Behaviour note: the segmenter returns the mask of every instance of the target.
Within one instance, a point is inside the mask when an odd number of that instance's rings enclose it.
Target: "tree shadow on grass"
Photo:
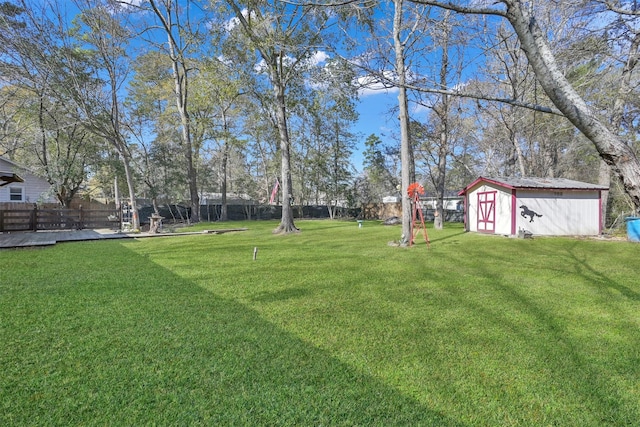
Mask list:
[[[255,312],[236,302],[220,298],[117,244],[110,249],[122,251],[122,262],[134,267],[123,279],[124,271],[98,257],[99,246],[87,246],[86,256],[93,260],[85,265],[80,259],[73,267],[73,278],[38,296],[34,285],[33,300],[16,303],[15,307],[30,306],[28,311],[11,309],[5,300],[5,318],[12,318],[17,327],[3,330],[1,339],[14,345],[0,356],[2,366],[11,366],[0,381],[0,421],[6,425],[48,424],[97,425],[364,425],[459,426],[463,425],[421,404],[375,378],[364,374],[308,343],[266,321]]]
[[[586,337],[573,331],[578,325],[567,323],[562,313],[532,297],[525,289],[503,272],[508,269],[509,260],[495,260],[476,268],[476,277],[482,279],[484,286],[495,290],[494,296],[500,296],[502,304],[469,298],[462,289],[459,294],[455,287],[451,287],[451,295],[475,317],[481,317],[487,324],[487,330],[495,334],[495,329],[505,331],[495,343],[508,349],[503,354],[511,353],[510,347],[526,356],[522,359],[531,365],[529,369],[543,368],[553,374],[548,400],[569,406],[576,405],[583,408],[584,421],[591,420],[592,425],[629,425],[636,421],[640,410],[633,396],[633,389],[622,389],[611,376],[612,372],[625,377],[616,370],[627,369],[627,375],[638,375],[632,359],[618,360],[616,348],[601,347],[598,354],[589,353],[594,342],[584,342]],[[591,266],[570,249],[567,254],[569,259],[568,268],[575,268],[584,281],[595,286],[612,288],[633,301],[638,301],[638,293],[616,282]],[[638,338],[637,330],[632,327],[633,320],[629,319],[629,325],[625,337],[628,347],[634,348]],[[614,304],[607,308],[614,319],[618,313]],[[502,353],[496,350],[496,358]],[[619,365],[612,369],[611,364]],[[489,256],[485,253],[477,255]]]
[[[252,298],[253,301],[262,302],[275,302],[304,297],[310,293],[309,289],[303,288],[287,288],[279,291],[262,292],[256,296]]]
[[[467,232],[463,230],[458,232],[431,239],[431,234],[429,239],[431,244],[437,243],[458,244],[460,243],[460,240],[457,238]],[[433,234],[437,235],[432,230],[432,234]],[[449,243],[449,240],[453,240],[451,241]]]
[[[568,257],[572,260],[575,267],[576,273],[583,277],[588,282],[598,287],[611,288],[616,290],[629,299],[633,301],[640,301],[640,294],[636,292],[628,287],[617,282],[601,272],[592,267],[588,262],[585,257],[579,257],[574,250],[568,249],[567,252]]]

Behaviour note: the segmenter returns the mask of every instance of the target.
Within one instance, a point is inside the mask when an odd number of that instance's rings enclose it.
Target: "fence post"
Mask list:
[[[83,209],[82,205],[79,205],[79,217],[78,230],[80,230],[84,229],[84,220]]]
[[[4,232],[4,210],[0,210],[0,232]]]
[[[34,207],[30,214],[30,221],[29,228],[33,231],[37,231],[37,205],[34,205]]]

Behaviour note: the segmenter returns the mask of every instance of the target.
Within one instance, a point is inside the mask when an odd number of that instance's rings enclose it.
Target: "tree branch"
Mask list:
[[[640,16],[640,10],[630,10],[619,7],[613,2],[610,0],[598,0],[595,2],[603,4],[607,9],[611,11],[622,15],[635,16]]]

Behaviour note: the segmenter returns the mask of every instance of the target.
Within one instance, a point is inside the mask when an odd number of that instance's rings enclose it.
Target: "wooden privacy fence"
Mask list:
[[[15,231],[27,231],[73,229],[116,228],[120,228],[120,215],[117,209],[84,209],[80,207],[76,209],[52,208],[43,208],[36,206],[29,208],[15,209],[17,208],[6,209],[0,208],[0,232]]]

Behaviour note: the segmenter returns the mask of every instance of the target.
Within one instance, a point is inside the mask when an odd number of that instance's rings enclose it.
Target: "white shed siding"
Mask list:
[[[467,210],[467,219],[469,230],[476,232],[478,231],[478,218],[479,214],[478,209],[478,193],[487,191],[488,186],[484,185],[469,193],[469,196]]]
[[[476,199],[474,192],[468,193],[468,197],[469,197],[466,208],[466,227],[468,231],[478,232],[477,222],[476,219],[478,214],[477,205],[473,200]]]
[[[518,190],[517,195],[517,207],[516,223],[517,229],[521,228],[530,231],[535,235],[597,235],[600,231],[600,200],[598,192],[592,191],[572,191],[568,190],[548,191],[532,191]],[[534,216],[533,221],[521,215],[523,205],[543,217]]]
[[[481,214],[478,201],[480,194],[495,193],[494,204],[494,209],[490,218],[494,223],[494,228],[493,233],[500,234],[511,234],[511,194],[496,186],[484,184],[473,190],[469,193],[468,204],[467,208],[468,212],[467,218],[469,230],[471,231],[492,232],[488,230],[479,230],[478,225]]]
[[[601,231],[601,191],[607,190],[607,187],[559,178],[488,178],[480,177],[458,194],[465,196],[466,222],[466,230],[471,231],[508,235],[517,234],[519,230],[526,230],[535,235],[598,235]]]
[[[498,196],[496,202],[496,224],[495,233],[506,235],[511,234],[511,223],[512,201],[512,194],[503,190],[498,192]]]

